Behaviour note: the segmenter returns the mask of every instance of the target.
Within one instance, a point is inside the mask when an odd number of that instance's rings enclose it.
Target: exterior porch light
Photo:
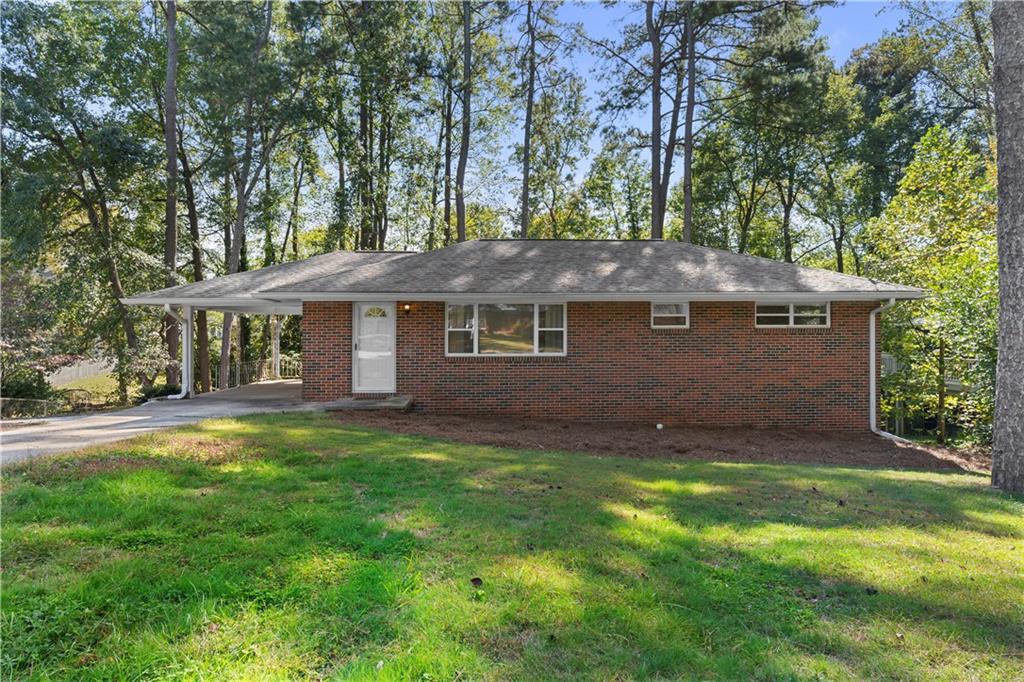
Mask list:
[[[402,305],[402,309],[405,314],[409,314],[411,311],[412,307],[410,303],[406,303]]]

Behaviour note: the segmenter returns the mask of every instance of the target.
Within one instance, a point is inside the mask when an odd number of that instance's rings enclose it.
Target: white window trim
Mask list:
[[[688,329],[690,326],[690,310],[689,301],[657,302],[650,302],[650,325],[652,329]],[[674,325],[658,324],[654,321],[656,317],[678,317],[678,315],[655,315],[655,305],[667,305],[683,305],[683,314],[686,319],[686,324],[682,325]]]
[[[755,328],[778,329],[822,329],[831,327],[831,303],[818,301],[793,301],[786,303],[757,301],[754,306],[754,314]],[[826,319],[824,325],[795,325],[795,306],[806,305],[825,306],[825,315]],[[770,305],[774,306],[785,305],[789,306],[788,321],[786,324],[760,324],[757,322],[758,314],[757,309],[759,305]]]
[[[484,300],[472,303],[453,302],[445,302],[444,309],[444,340],[446,357],[517,358],[561,357],[567,356],[568,344],[568,305],[564,302],[544,302],[540,303],[520,302],[513,304],[534,306],[534,351],[530,353],[479,353],[479,306],[500,303]],[[473,308],[473,324],[471,328],[450,328],[448,320],[448,306],[465,306],[470,304]],[[539,309],[540,305],[560,305],[563,309],[563,326],[539,328]],[[561,331],[563,335],[563,350],[559,352],[539,352],[539,331]],[[473,341],[473,352],[469,353],[449,352],[449,335],[451,331],[471,332]]]

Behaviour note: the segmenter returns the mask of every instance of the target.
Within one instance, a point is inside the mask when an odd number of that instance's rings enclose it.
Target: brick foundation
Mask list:
[[[754,327],[754,303],[690,303],[690,329],[651,330],[649,303],[568,303],[566,357],[444,357],[444,303],[411,301],[412,310],[405,314],[397,303],[397,393],[412,396],[419,409],[448,412],[469,412],[589,420],[624,420],[684,424],[860,430],[868,429],[868,315],[875,302],[832,303],[830,328],[760,329]],[[303,309],[303,395],[306,400],[330,400],[351,397],[352,306],[347,302],[306,302]]]

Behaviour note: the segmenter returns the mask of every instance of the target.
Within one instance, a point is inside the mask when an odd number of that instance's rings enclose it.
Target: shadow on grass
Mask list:
[[[61,458],[9,472],[4,495],[4,677],[220,676],[515,677],[671,677],[775,678],[865,677],[999,676],[1015,669],[1024,651],[1021,563],[1012,546],[1024,537],[1021,502],[987,489],[975,476],[770,465],[659,462],[484,448],[344,426],[315,415],[280,415],[216,422],[93,451],[86,459]]]

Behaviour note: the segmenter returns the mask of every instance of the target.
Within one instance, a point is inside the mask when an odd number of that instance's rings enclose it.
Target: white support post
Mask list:
[[[185,398],[193,398],[194,384],[194,361],[193,356],[194,318],[192,306],[182,306],[182,314],[185,323],[182,329],[182,365],[181,380],[183,389],[182,393]]]
[[[164,308],[167,313],[176,319],[181,329],[181,339],[182,357],[180,378],[181,382],[181,389],[179,393],[168,397],[168,399],[174,400],[192,397],[194,380],[193,367],[193,315],[191,306],[182,306],[179,314],[173,311],[169,304],[165,304]]]
[[[273,379],[280,379],[281,377],[280,337],[281,325],[280,317],[276,315],[271,315],[272,337],[272,353]]]

